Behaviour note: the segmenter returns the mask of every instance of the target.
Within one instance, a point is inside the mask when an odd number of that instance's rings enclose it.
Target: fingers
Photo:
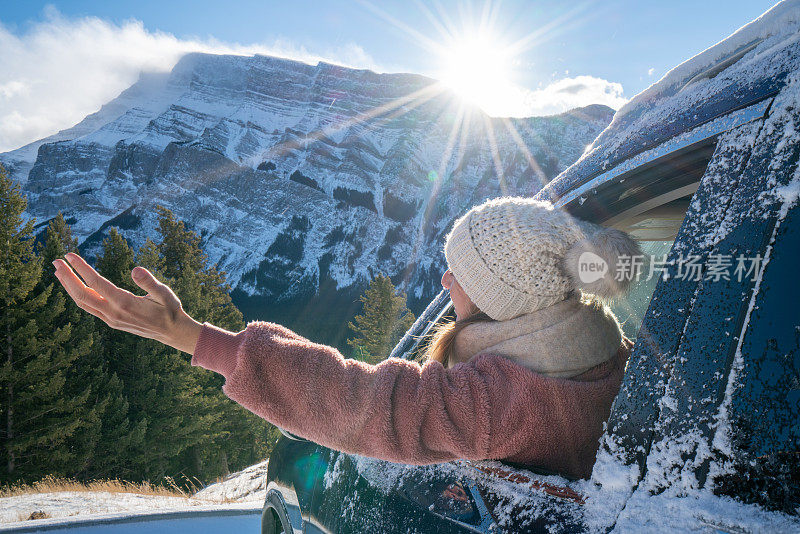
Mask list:
[[[144,337],[149,338],[154,338],[153,332],[148,331],[138,327],[121,323],[100,311],[87,304],[76,302],[78,307],[100,319],[107,325],[112,328],[120,330]]]
[[[110,327],[151,339],[162,339],[161,327],[165,320],[159,315],[165,306],[150,297],[140,297],[119,288],[98,274],[79,257],[72,258],[72,265],[81,265],[80,269],[89,276],[94,271],[101,283],[106,283],[114,290],[110,298],[106,298],[92,287],[86,286],[65,261],[57,258],[53,263],[56,268],[55,275],[77,306],[102,320]],[[150,285],[157,284],[156,291],[162,290],[172,295],[170,288],[156,280],[148,271],[147,273],[151,279]],[[139,285],[147,289],[151,288],[146,283]]]
[[[75,304],[81,309],[99,318],[103,321],[110,326],[109,318],[103,313],[87,304],[76,301],[75,300]]]
[[[81,277],[85,281],[87,286],[93,289],[103,297],[108,298],[116,296],[119,292],[119,288],[102,276],[81,257],[74,253],[70,252],[65,255],[65,257],[69,263]]]
[[[134,282],[141,288],[162,300],[162,304],[166,303],[167,298],[171,295],[171,291],[168,286],[157,280],[151,272],[142,266],[137,266],[132,271],[131,275]]]
[[[82,309],[90,308],[97,311],[107,317],[108,313],[108,302],[96,291],[92,288],[86,286],[83,282],[63,260],[58,259],[53,262],[56,267],[55,275],[70,296],[76,303]]]

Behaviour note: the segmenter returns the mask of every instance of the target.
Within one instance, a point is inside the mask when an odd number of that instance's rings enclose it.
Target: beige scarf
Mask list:
[[[503,321],[478,322],[465,326],[456,336],[451,367],[457,363],[464,362],[481,353],[490,353],[504,356],[540,374],[562,378],[575,376],[613,357],[620,347],[622,331],[618,321],[608,306],[596,299],[583,296],[577,290],[572,296],[562,301],[534,312]]]

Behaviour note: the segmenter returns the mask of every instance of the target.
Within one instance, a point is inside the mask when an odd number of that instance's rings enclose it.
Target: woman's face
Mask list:
[[[478,311],[477,307],[466,294],[463,289],[456,280],[452,272],[449,269],[443,274],[441,282],[444,288],[449,290],[456,314],[458,320],[462,320],[468,317],[472,314]]]

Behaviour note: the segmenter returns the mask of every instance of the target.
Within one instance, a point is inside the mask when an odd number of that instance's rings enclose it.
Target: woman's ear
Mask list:
[[[448,268],[443,274],[441,279],[441,283],[444,288],[449,290],[452,284],[453,277],[452,273]]]

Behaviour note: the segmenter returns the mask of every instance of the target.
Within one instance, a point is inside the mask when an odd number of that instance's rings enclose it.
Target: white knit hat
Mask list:
[[[445,255],[449,268],[467,295],[478,308],[495,320],[505,320],[549,306],[563,300],[576,288],[608,299],[626,291],[635,274],[633,267],[637,263],[623,259],[641,254],[637,243],[623,232],[577,219],[548,202],[520,197],[504,197],[490,200],[472,209],[456,221],[446,240]],[[588,265],[595,265],[590,274],[582,269]]]

